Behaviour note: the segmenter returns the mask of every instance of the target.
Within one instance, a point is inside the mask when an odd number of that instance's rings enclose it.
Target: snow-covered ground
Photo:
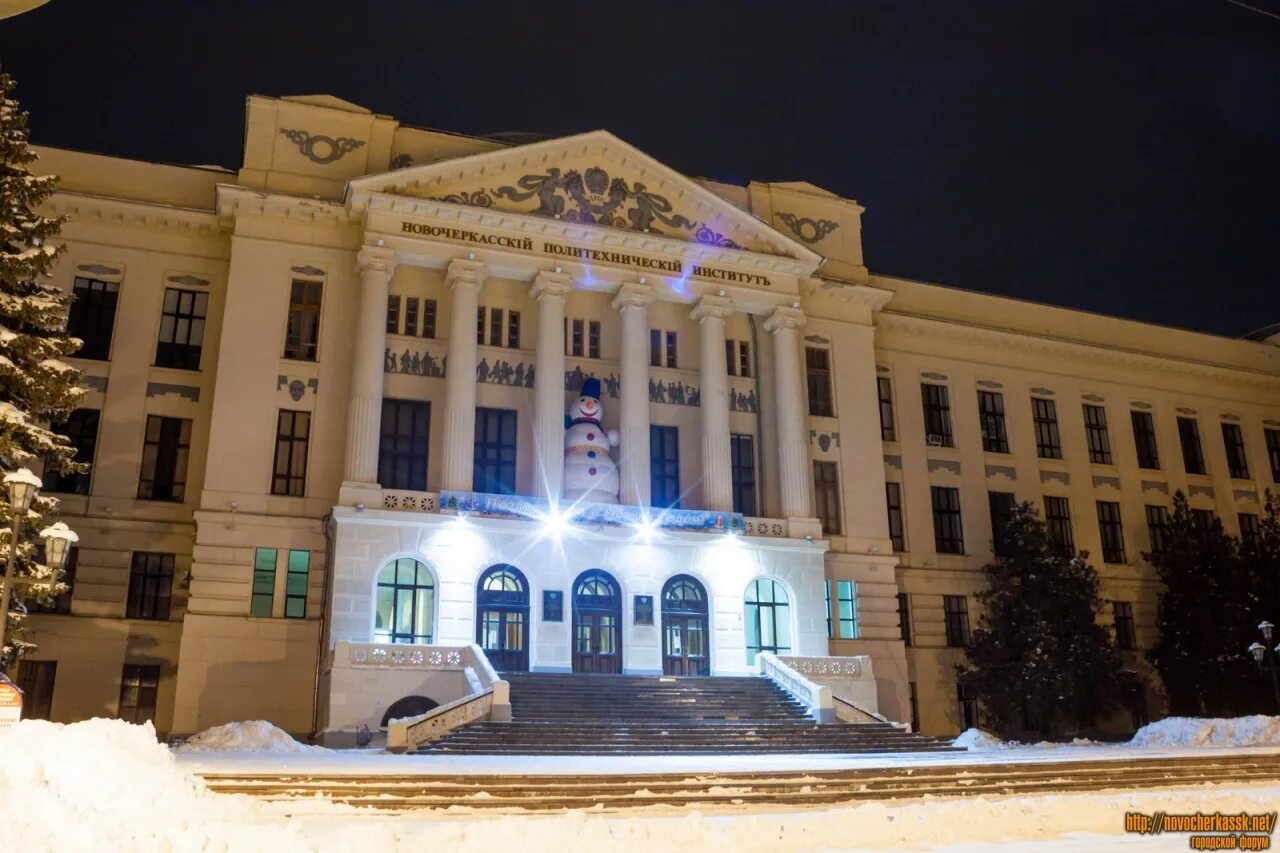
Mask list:
[[[980,850],[1089,851],[1188,849],[1187,836],[1138,837],[1122,834],[1125,812],[1272,812],[1280,800],[1280,787],[1215,787],[1134,793],[1069,794],[1034,797],[982,797],[857,805],[774,813],[747,810],[706,814],[655,809],[623,814],[481,815],[460,810],[402,815],[375,814],[321,800],[268,804],[245,796],[212,794],[189,770],[198,762],[219,761],[215,752],[186,752],[178,756],[156,742],[153,729],[112,720],[94,720],[69,726],[29,720],[0,732],[0,825],[6,849],[69,851],[291,851],[408,850],[491,850],[509,847],[515,839],[522,850],[652,851],[676,848],[737,851],[926,849],[951,853]],[[264,751],[257,757],[279,770],[282,762],[364,763],[370,756]],[[381,769],[434,766],[440,772],[459,772],[459,762],[388,756]],[[1152,753],[1144,748],[1067,746],[1057,750],[1022,750],[1029,760],[1070,750]],[[240,742],[280,750],[276,733],[241,726]],[[957,754],[970,762],[996,753],[1008,761],[1010,750]],[[785,761],[752,756],[750,770]],[[661,769],[647,757],[630,771]],[[578,757],[572,770],[580,772],[588,763]],[[858,766],[846,758],[838,766]]]

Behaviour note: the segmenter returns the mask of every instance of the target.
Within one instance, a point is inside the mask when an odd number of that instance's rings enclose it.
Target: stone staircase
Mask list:
[[[460,728],[418,750],[424,753],[513,754],[534,755],[800,753],[863,753],[952,750],[948,743],[932,737],[907,733],[887,723],[839,723],[817,726],[800,703],[764,677],[646,677],[611,675],[510,673],[503,676],[511,685],[512,722],[479,722]]]

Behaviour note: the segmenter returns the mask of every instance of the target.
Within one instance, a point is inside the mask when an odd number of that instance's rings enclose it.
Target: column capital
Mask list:
[[[568,274],[548,271],[540,271],[536,275],[529,293],[535,300],[540,301],[545,297],[559,298],[563,299],[569,294],[572,284],[571,278]]]
[[[446,282],[452,289],[459,286],[478,287],[483,283],[486,271],[486,265],[480,261],[459,258],[451,261],[448,265],[445,276]]]
[[[734,313],[735,308],[732,299],[726,297],[707,295],[701,298],[690,313],[690,318],[695,321],[701,323],[706,319],[723,319]]]
[[[394,272],[397,262],[397,252],[393,249],[374,246],[364,246],[357,255],[358,268],[362,271],[369,269],[384,271],[389,278]]]
[[[776,332],[782,330],[792,330],[802,328],[808,319],[802,310],[787,306],[778,306],[764,323],[764,329],[769,332]]]
[[[612,303],[613,308],[620,311],[625,311],[631,308],[643,308],[655,301],[656,295],[652,286],[646,283],[634,282],[625,282],[620,287]]]

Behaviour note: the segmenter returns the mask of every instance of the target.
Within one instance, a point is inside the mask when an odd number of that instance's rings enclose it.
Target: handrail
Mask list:
[[[388,720],[387,750],[391,752],[403,752],[440,737],[463,725],[488,716],[493,706],[494,687],[464,696],[419,715]]]
[[[795,669],[782,661],[777,655],[767,652],[762,652],[756,657],[760,673],[769,678],[806,706],[809,713],[818,724],[828,724],[837,720],[830,687],[813,682]]]
[[[909,732],[911,731],[910,724],[892,721],[878,712],[871,711],[848,699],[833,694],[833,700],[836,705],[837,716],[847,722],[863,722],[868,721],[857,717],[868,718],[872,721],[885,723]],[[841,713],[841,706],[846,706],[851,709],[854,719],[850,719]]]

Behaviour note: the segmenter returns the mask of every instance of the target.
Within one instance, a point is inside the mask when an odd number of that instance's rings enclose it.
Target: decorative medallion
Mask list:
[[[823,219],[816,220],[806,217],[796,217],[793,213],[779,212],[777,216],[800,240],[807,244],[814,244],[820,241],[828,235],[838,229],[839,223],[831,220]]]
[[[364,141],[346,137],[335,138],[321,134],[313,135],[304,130],[292,129],[281,129],[280,133],[297,145],[301,154],[317,164],[326,165],[340,159],[347,153],[365,145]]]
[[[598,225],[669,236],[682,233],[691,236],[696,243],[738,249],[743,248],[719,232],[675,212],[672,202],[665,197],[650,191],[641,181],[630,184],[623,178],[610,176],[606,170],[593,166],[581,172],[575,169],[564,172],[558,167],[549,167],[545,173],[524,175],[510,185],[484,190],[451,194],[434,200],[480,207],[492,207],[496,198],[515,202],[535,201],[537,206],[528,213],[577,223]],[[665,232],[658,226],[665,226],[671,233]]]

